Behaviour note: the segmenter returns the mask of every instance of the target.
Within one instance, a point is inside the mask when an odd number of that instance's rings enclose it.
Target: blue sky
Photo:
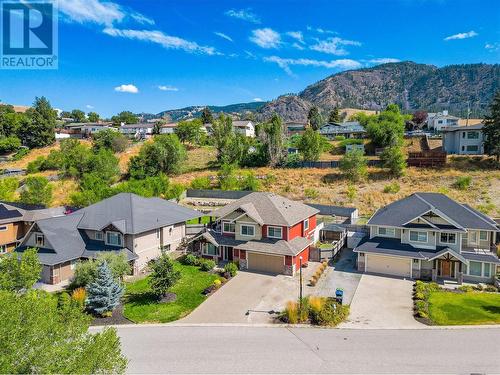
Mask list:
[[[331,74],[348,69],[372,66],[385,61],[409,60],[440,66],[461,63],[500,63],[500,3],[496,0],[395,0],[295,1],[135,0],[59,0],[59,68],[55,70],[18,71],[0,70],[0,101],[16,104],[30,104],[36,96],[46,95],[55,107],[67,110],[78,108],[108,116],[123,110],[156,113],[163,110],[192,105],[220,105],[257,100],[270,100],[283,93],[298,92],[308,85]]]

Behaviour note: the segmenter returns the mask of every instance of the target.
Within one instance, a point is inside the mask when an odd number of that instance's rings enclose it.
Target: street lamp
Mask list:
[[[302,256],[300,256],[299,259],[300,268],[299,271],[300,278],[299,291],[299,300],[300,310],[302,310]]]

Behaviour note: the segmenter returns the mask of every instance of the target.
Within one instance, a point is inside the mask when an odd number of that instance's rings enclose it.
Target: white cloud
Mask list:
[[[393,63],[400,62],[401,60],[394,58],[375,58],[367,61],[370,63],[377,64]]]
[[[162,31],[152,30],[134,30],[126,29],[106,28],[102,31],[108,35],[115,37],[120,37],[129,39],[145,41],[158,44],[167,49],[176,49],[183,50],[190,53],[197,53],[209,55],[220,55],[221,53],[217,52],[214,47],[201,46],[194,42],[190,41],[175,36],[165,35]]]
[[[230,17],[239,19],[256,24],[260,24],[261,23],[260,19],[256,14],[252,12],[250,8],[246,8],[248,9],[242,9],[238,10],[232,9],[225,12],[225,15]]]
[[[293,75],[290,66],[298,65],[299,66],[308,66],[330,68],[337,68],[342,70],[349,69],[356,69],[361,67],[363,65],[361,63],[355,60],[349,59],[342,59],[326,61],[324,60],[318,60],[303,58],[297,59],[283,58],[276,56],[271,56],[269,57],[265,57],[263,61],[276,63],[280,67],[288,74]]]
[[[131,93],[135,94],[139,92],[138,88],[135,85],[131,84],[122,84],[122,85],[115,87],[114,90],[118,92],[122,92]]]
[[[233,39],[229,36],[228,35],[221,32],[214,32],[214,34],[218,36],[231,42],[233,42]]]
[[[258,97],[255,98],[253,98],[253,101],[257,102],[261,102],[264,100]]]
[[[88,109],[92,109],[95,107],[89,104],[87,104],[86,107]]]
[[[318,40],[317,44],[311,45],[310,49],[316,51],[339,56],[347,55],[348,51],[341,47],[343,46],[351,45],[352,46],[359,46],[362,44],[358,41],[346,40],[339,37],[332,37],[325,40]]]
[[[179,89],[175,87],[168,85],[158,85],[157,88],[162,91],[178,91]]]
[[[137,22],[145,24],[154,24],[153,20],[139,13],[127,9],[113,2],[96,0],[59,0],[58,5],[58,10],[68,18],[65,19],[80,23],[84,23],[88,22],[100,25],[111,26],[115,23],[119,23],[129,18],[131,18]]]
[[[273,48],[278,48],[281,43],[281,37],[279,33],[275,31],[270,28],[264,28],[262,29],[256,29],[252,31],[252,35],[250,38],[250,40],[259,46],[266,49]]]
[[[474,37],[478,35],[479,34],[474,31],[472,29],[472,31],[461,33],[455,34],[444,38],[445,41],[454,40],[458,40],[470,38]]]
[[[286,34],[300,43],[304,44],[304,37],[302,32],[300,31],[290,31],[286,33]]]
[[[484,48],[490,51],[491,52],[496,51],[500,49],[500,42],[490,43],[489,42],[485,44]]]

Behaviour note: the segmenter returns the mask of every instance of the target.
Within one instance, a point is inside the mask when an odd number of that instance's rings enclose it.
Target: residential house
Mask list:
[[[358,122],[354,121],[339,123],[328,123],[322,126],[319,130],[320,134],[331,140],[338,136],[343,136],[346,138],[362,138],[366,136],[366,131],[362,125]]]
[[[244,135],[244,136],[253,138],[254,136],[255,138],[255,127],[252,121],[241,120],[237,120],[232,122],[235,133]]]
[[[149,261],[157,257],[163,252],[175,251],[185,236],[185,221],[201,216],[199,212],[159,198],[146,198],[130,193],[121,193],[65,216],[38,220],[31,227],[16,250],[21,252],[28,248],[35,247],[39,249],[38,255],[43,268],[41,280],[46,284],[55,284],[72,278],[76,261],[95,258],[100,254],[106,252],[124,252],[133,266],[134,274],[143,269]]]
[[[427,117],[427,128],[436,132],[441,132],[444,127],[458,126],[460,118],[450,115],[447,110],[441,112],[435,113],[429,113]]]
[[[291,136],[295,134],[302,134],[305,130],[307,123],[295,122],[285,122],[286,131],[288,136]]]
[[[135,124],[122,124],[119,129],[121,133],[131,138],[140,139],[147,139],[152,137],[155,124],[149,123],[139,123]]]
[[[492,282],[500,261],[496,253],[497,236],[500,227],[491,218],[465,204],[459,203],[442,194],[436,193],[416,193],[392,203],[378,210],[366,223],[370,229],[369,238],[365,238],[354,250],[358,256],[358,270],[363,271],[410,278],[433,279],[451,279],[459,283],[463,281],[474,282]]]
[[[217,219],[215,229],[208,229],[193,239],[192,250],[207,258],[217,261],[239,261],[240,268],[255,271],[294,275],[299,269],[301,264],[308,265],[310,245],[319,237],[316,228],[316,215],[319,210],[299,202],[293,201],[273,193],[261,192],[253,192],[209,214]]]
[[[171,134],[175,133],[175,130],[177,126],[177,123],[167,123],[169,124],[165,124],[161,125],[160,130],[160,134]]]
[[[0,254],[13,251],[18,245],[35,220],[64,215],[66,210],[64,207],[48,208],[42,205],[34,205],[15,202],[0,202]]]
[[[475,124],[477,125],[463,126],[459,126],[442,128],[443,140],[443,151],[449,154],[470,155],[480,155],[484,154],[484,145],[485,137],[483,131],[484,124]]]
[[[84,138],[88,138],[100,131],[104,130],[111,129],[116,131],[117,129],[111,126],[111,123],[69,123],[64,126],[64,129],[56,130],[56,139],[73,138],[81,139]]]

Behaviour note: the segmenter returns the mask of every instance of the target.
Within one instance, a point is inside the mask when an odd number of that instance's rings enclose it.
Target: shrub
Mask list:
[[[296,153],[297,154],[288,154],[286,159],[285,166],[289,168],[294,168],[299,166],[301,162],[301,159],[300,154]]]
[[[341,305],[336,302],[331,298],[327,298],[324,303],[321,309],[317,312],[311,309],[310,312],[311,323],[323,326],[336,326],[347,318],[349,313],[349,307]]]
[[[470,186],[472,182],[472,178],[469,176],[458,176],[454,184],[454,187],[460,190],[467,190]]]
[[[307,198],[314,199],[318,197],[319,196],[319,192],[316,189],[312,188],[306,188],[304,191],[304,193]]]
[[[345,136],[339,135],[337,136],[335,136],[334,140],[337,141],[342,141],[346,139]]]
[[[237,265],[235,263],[229,262],[231,263],[227,263],[224,267],[224,271],[230,274],[231,278],[232,277],[236,276],[238,269]]]
[[[326,269],[328,265],[328,262],[327,261],[323,261],[322,264],[323,268]]]
[[[222,284],[221,280],[220,279],[216,279],[215,281],[214,279],[213,285],[215,288],[219,288]]]
[[[253,172],[249,171],[245,175],[242,180],[241,179],[240,186],[241,190],[254,191],[258,191],[260,188],[260,183]]]
[[[418,300],[423,300],[425,299],[425,295],[421,292],[417,292],[416,294],[415,292],[415,299]]]
[[[323,308],[325,301],[325,299],[321,297],[314,296],[310,296],[309,299],[309,307],[312,313],[319,313],[319,311]]]
[[[496,286],[491,285],[487,285],[484,289],[484,291],[489,292],[498,292],[498,288],[494,287]]]
[[[71,295],[71,297],[82,309],[85,305],[86,296],[86,292],[85,288],[81,287],[74,289]]]
[[[34,160],[28,163],[26,170],[26,173],[29,174],[40,172],[42,170],[45,160],[46,159],[42,156],[39,156]]]
[[[12,158],[17,161],[18,160],[20,160],[30,152],[31,151],[27,148],[20,148]]]
[[[210,189],[211,185],[211,183],[209,177],[197,177],[192,180],[190,185],[192,189]]]
[[[457,288],[457,289],[463,292],[470,292],[474,291],[474,288],[470,285],[463,285]]]
[[[295,324],[298,323],[298,317],[299,319],[298,312],[298,306],[297,302],[293,301],[288,301],[282,315],[283,320],[291,324]]]
[[[19,149],[21,145],[21,143],[20,139],[14,136],[11,136],[7,137],[1,137],[0,140],[0,154],[10,153]]]
[[[363,179],[367,176],[367,160],[363,154],[363,152],[359,150],[355,150],[344,155],[340,161],[339,167],[345,177],[351,181],[356,182]]]
[[[307,297],[303,297],[299,302],[299,309],[298,313],[299,317],[299,322],[304,323],[302,322],[306,322],[309,318],[309,308],[310,310],[309,304],[309,300]]]
[[[215,269],[216,264],[213,260],[207,259],[201,259],[199,263],[200,268],[201,270],[206,272],[211,271],[214,267]]]
[[[200,264],[200,259],[196,256],[192,254],[187,254],[186,256],[181,259],[181,261],[184,265],[197,266]]]
[[[355,185],[353,184],[349,184],[347,188],[347,196],[350,202],[354,202],[353,201],[357,194],[357,189]]]
[[[159,258],[152,262],[150,266],[152,272],[148,280],[151,289],[156,296],[161,297],[165,295],[171,287],[175,285],[181,277],[181,273],[174,268],[174,263],[171,259],[167,254],[162,254]]]
[[[383,192],[386,193],[396,193],[400,191],[400,185],[396,182],[389,184],[385,186]]]

